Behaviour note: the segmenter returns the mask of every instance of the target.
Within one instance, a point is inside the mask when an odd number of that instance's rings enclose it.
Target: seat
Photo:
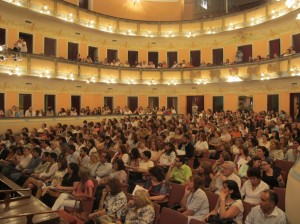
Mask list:
[[[172,183],[172,184],[169,196],[168,201],[167,207],[171,207],[177,204],[181,204],[180,203],[185,191],[185,186],[183,185]]]
[[[206,224],[206,222],[203,222],[199,220],[193,219],[191,219],[189,223],[190,224]]]
[[[293,162],[288,161],[284,160],[276,160],[274,163],[274,165],[280,168],[282,172],[283,171],[286,172],[288,175],[289,170],[293,167],[295,163]]]
[[[201,161],[207,161],[211,163],[213,166],[215,164],[216,160],[207,158],[200,158],[198,160],[200,165],[201,163]]]
[[[187,224],[187,220],[188,220],[187,216],[184,215],[177,211],[167,208],[164,207],[162,210],[159,221],[159,224],[172,224],[170,223],[179,224]]]
[[[152,224],[158,224],[159,223],[160,213],[160,208],[161,208],[159,204],[155,203],[153,203],[154,208],[155,212],[155,216],[154,223]]]
[[[278,194],[278,198],[279,198],[278,204],[277,206],[283,211],[285,211],[285,195],[286,189],[284,188],[274,187],[273,190]]]
[[[194,163],[194,158],[186,158],[186,165],[187,165],[192,169],[193,169]]]
[[[254,208],[256,205],[246,202],[243,201],[244,212],[243,213],[243,222],[244,224],[247,216],[250,212],[253,206]]]
[[[219,197],[220,196],[214,193],[209,191],[205,191],[206,194],[209,202],[209,211],[213,211],[211,210],[215,209],[215,207]]]

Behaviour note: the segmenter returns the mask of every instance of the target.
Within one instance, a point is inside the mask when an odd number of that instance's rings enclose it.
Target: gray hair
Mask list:
[[[226,161],[222,164],[229,166],[228,167],[232,172],[235,168],[235,166],[234,162],[230,161]]]

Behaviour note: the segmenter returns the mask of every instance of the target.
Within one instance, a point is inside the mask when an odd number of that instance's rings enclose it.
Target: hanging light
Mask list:
[[[265,73],[264,71],[262,74],[261,72],[261,80],[269,80],[270,79],[270,75]]]
[[[157,82],[156,81],[152,79],[153,80],[148,81],[147,84],[148,85],[157,85]]]
[[[171,80],[166,84],[171,85],[177,85],[177,84],[176,80],[173,79]]]
[[[41,78],[48,78],[49,79],[51,77],[50,73],[48,69],[45,69],[40,75]]]
[[[96,78],[94,76],[90,78],[86,81],[87,84],[92,83],[96,83]]]
[[[207,79],[198,79],[194,82],[199,85],[201,84],[205,85],[209,82],[208,81]]]
[[[237,75],[230,75],[229,77],[228,75],[227,82],[239,82],[244,81]]]
[[[64,80],[70,80],[74,81],[74,79],[75,79],[73,74],[71,73],[69,74],[68,74],[64,76]]]
[[[112,78],[110,78],[104,82],[108,83],[106,84],[115,84],[115,80]]]
[[[129,84],[131,84],[135,85],[136,83],[136,81],[132,78],[130,78],[127,82],[127,84],[131,85]]]

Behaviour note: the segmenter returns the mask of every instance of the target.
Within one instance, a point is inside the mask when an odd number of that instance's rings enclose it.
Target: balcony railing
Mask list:
[[[142,69],[138,68],[117,67],[77,62],[59,58],[47,57],[42,55],[28,54],[23,54],[19,61],[14,61],[12,56],[8,55],[8,59],[0,62],[0,73],[3,75],[26,76],[30,76],[43,78],[60,79],[72,81],[77,80],[89,83],[132,84],[155,85],[201,84],[242,81],[275,79],[300,75],[300,54],[296,54],[289,56],[276,59],[237,64],[217,66],[186,68],[151,69],[147,68]]]

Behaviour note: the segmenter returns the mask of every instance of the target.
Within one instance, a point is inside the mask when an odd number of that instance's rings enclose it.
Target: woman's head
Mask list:
[[[117,178],[111,178],[110,180],[109,178],[106,185],[106,189],[109,193],[110,191],[110,194],[114,196],[115,195],[116,195],[122,191],[122,186],[120,182]]]
[[[134,193],[134,197],[133,199],[135,203],[138,207],[143,207],[147,205],[152,205],[152,201],[150,200],[148,191],[144,190],[138,190]]]
[[[266,147],[262,146],[259,146],[257,149],[256,156],[262,158],[268,158],[269,156],[269,151]]]
[[[130,155],[131,159],[135,159],[133,160],[140,158],[141,157],[139,152],[137,148],[133,148],[130,152]]]
[[[236,200],[241,199],[241,196],[238,185],[235,181],[231,180],[227,180],[223,182],[223,189],[225,192],[229,192],[231,199]]]
[[[151,175],[154,179],[155,177],[158,182],[162,182],[165,178],[164,170],[160,167],[159,166],[155,166],[149,169],[150,176]]]
[[[205,175],[203,176],[207,176],[211,174],[212,172],[213,174],[212,164],[210,162],[206,161],[202,161],[199,166],[198,171],[199,173]]]
[[[220,154],[220,161],[224,162],[225,161],[231,161],[231,157],[229,153],[225,151],[222,151]]]
[[[63,171],[68,167],[67,160],[64,158],[60,158],[58,161],[59,170],[62,171]]]
[[[203,189],[203,178],[197,175],[192,175],[190,178],[190,184],[191,184],[190,186],[192,191],[194,192],[198,190],[199,188]]]
[[[250,181],[253,186],[258,186],[261,180],[261,172],[259,168],[257,167],[252,167],[248,169],[247,174],[248,177]]]
[[[89,179],[90,179],[91,176],[90,175],[89,169],[85,167],[80,167],[79,172],[79,177],[81,178],[81,182],[84,183]]]
[[[272,163],[273,161],[269,158],[265,158],[267,159],[263,159],[261,162],[261,169],[266,172],[267,171],[271,169],[272,167]]]
[[[71,171],[73,176],[78,176],[79,169],[79,165],[76,163],[72,163],[74,162],[70,163],[69,163],[68,167],[69,173]]]
[[[243,156],[247,157],[249,156],[249,152],[248,148],[242,145],[240,146],[239,147],[239,151],[240,155],[245,155]]]
[[[92,153],[91,152],[90,159],[93,164],[94,163],[98,162],[99,160],[99,154],[96,152]]]
[[[113,167],[116,171],[125,170],[125,166],[123,160],[121,159],[116,159],[113,164]]]

